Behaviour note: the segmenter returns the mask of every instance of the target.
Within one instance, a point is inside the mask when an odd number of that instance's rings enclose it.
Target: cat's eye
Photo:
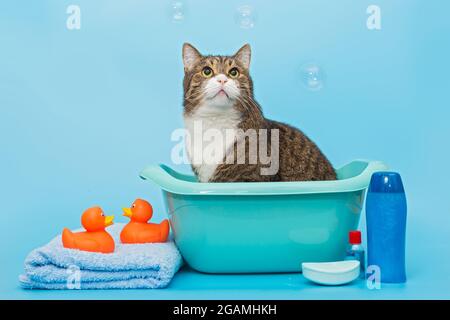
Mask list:
[[[209,67],[204,67],[202,70],[202,74],[203,76],[208,78],[212,76],[213,74],[213,70]]]
[[[231,69],[230,69],[228,73],[230,77],[235,78],[237,78],[239,76],[239,72],[237,68],[233,68]]]

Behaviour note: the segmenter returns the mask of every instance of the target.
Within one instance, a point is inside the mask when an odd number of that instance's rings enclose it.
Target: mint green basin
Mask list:
[[[378,161],[357,160],[337,169],[338,181],[226,183],[199,183],[194,176],[179,173],[164,165],[149,166],[139,175],[144,179],[151,180],[160,186],[176,243],[187,263],[196,270],[209,273],[251,273],[274,272],[300,272],[302,262],[318,262],[335,261],[344,259],[349,231],[357,228],[364,200],[365,192],[373,172],[387,169],[386,165]]]

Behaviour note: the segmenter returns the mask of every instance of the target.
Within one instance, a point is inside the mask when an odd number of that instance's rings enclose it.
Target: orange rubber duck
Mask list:
[[[86,210],[82,215],[81,222],[86,231],[74,233],[65,227],[62,233],[62,240],[64,248],[76,249],[93,252],[108,253],[114,252],[115,246],[114,238],[104,229],[113,224],[114,216],[104,216],[103,210],[99,207],[93,207]]]
[[[120,236],[122,243],[143,243],[166,242],[170,228],[168,219],[163,220],[160,224],[148,223],[151,218],[153,213],[153,209],[150,203],[142,199],[138,199],[132,204],[131,208],[123,208],[124,213],[123,215],[130,218],[132,220],[122,229]]]

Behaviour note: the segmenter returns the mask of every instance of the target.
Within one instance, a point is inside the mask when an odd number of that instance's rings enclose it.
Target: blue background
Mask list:
[[[450,25],[448,18],[450,3],[442,1],[385,0],[295,1],[185,1],[185,18],[180,24],[172,21],[171,1],[55,1],[10,1],[0,1],[0,198],[0,298],[147,298],[282,298],[286,299],[333,298],[450,298],[450,207],[449,196],[450,128],[449,123]],[[144,197],[153,203],[158,220],[164,216],[160,192],[155,186],[138,178],[138,172],[148,164],[161,162],[170,163],[171,131],[182,126],[182,75],[181,45],[187,40],[206,53],[231,54],[246,42],[251,44],[253,52],[251,71],[255,86],[255,95],[268,117],[288,122],[301,128],[319,144],[336,167],[356,158],[383,160],[402,174],[408,198],[407,263],[408,282],[404,285],[383,285],[381,290],[368,290],[362,281],[343,287],[320,287],[307,283],[300,274],[207,276],[186,269],[176,275],[169,288],[162,290],[57,292],[20,290],[17,279],[27,253],[35,247],[44,244],[65,227],[77,228],[82,210],[97,203],[121,221],[120,208],[129,205],[136,197]],[[301,65],[313,61],[326,72],[326,81],[323,90],[310,91],[302,84]],[[257,16],[254,29],[242,29],[235,20],[236,7],[243,4],[252,4]],[[382,15],[382,30],[366,29],[366,8],[371,4],[380,5]],[[75,3],[81,7],[81,30],[66,29],[66,7]]]

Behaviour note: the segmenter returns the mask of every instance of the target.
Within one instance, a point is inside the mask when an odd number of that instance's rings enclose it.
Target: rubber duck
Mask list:
[[[81,222],[86,231],[74,233],[65,227],[62,233],[62,243],[65,248],[76,249],[84,251],[106,253],[110,253],[114,252],[115,246],[114,238],[104,229],[113,224],[114,216],[105,216],[102,209],[99,207],[93,207],[84,211],[81,218]]]
[[[151,219],[153,213],[153,209],[150,203],[141,199],[136,199],[130,208],[123,208],[124,216],[129,217],[131,221],[125,226],[121,232],[120,236],[122,243],[143,243],[166,242],[170,228],[168,219],[163,220],[160,224],[151,223],[147,222]]]

